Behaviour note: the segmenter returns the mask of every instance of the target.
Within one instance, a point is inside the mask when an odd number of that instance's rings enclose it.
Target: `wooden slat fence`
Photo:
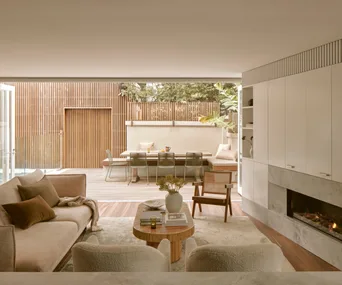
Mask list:
[[[126,112],[126,105],[127,99],[117,95],[120,93],[119,84],[107,82],[56,82],[52,83],[46,82],[30,82],[12,83],[8,84],[16,87],[16,168],[57,168],[61,167],[62,157],[63,132],[64,108],[112,108],[112,144],[111,149],[114,156],[118,156],[126,147],[126,130],[125,126]],[[103,158],[105,158],[105,150],[103,150]]]
[[[165,102],[151,102],[143,103],[131,102],[127,102],[127,120],[142,121],[198,121],[198,117],[202,115],[210,115],[214,112],[219,112],[220,107],[218,102],[191,102],[187,103]]]

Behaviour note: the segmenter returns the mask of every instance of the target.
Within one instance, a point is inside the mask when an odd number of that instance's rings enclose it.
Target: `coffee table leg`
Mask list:
[[[148,241],[145,243],[149,246],[153,247],[157,249],[159,245],[159,242],[148,242]]]
[[[173,241],[175,242],[171,242],[171,263],[173,263],[179,260],[181,256],[182,248],[182,242],[180,241]]]

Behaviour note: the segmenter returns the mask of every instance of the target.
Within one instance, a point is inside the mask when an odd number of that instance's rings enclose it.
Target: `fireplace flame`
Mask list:
[[[335,223],[333,223],[332,228],[335,229],[337,228],[337,224]]]

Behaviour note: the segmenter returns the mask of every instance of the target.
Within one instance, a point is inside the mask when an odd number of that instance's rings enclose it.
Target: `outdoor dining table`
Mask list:
[[[159,151],[152,151],[148,152],[146,151],[126,150],[120,154],[120,158],[121,157],[129,159],[130,153],[133,152],[137,152],[146,153],[147,161],[148,165],[157,165],[158,155]],[[207,151],[195,151],[191,150],[191,151],[174,152],[175,156],[176,165],[184,165],[185,160],[187,152],[201,152],[203,156],[203,161],[205,165],[206,162],[206,158],[208,157],[212,157],[212,153],[211,153]],[[139,181],[138,169],[134,168],[133,169],[133,178],[131,182],[134,183]]]

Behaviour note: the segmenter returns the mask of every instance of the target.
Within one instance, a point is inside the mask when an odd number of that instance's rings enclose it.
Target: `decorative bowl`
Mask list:
[[[157,199],[153,200],[148,200],[142,203],[151,209],[158,209],[163,206],[165,205],[165,200],[163,199]]]

